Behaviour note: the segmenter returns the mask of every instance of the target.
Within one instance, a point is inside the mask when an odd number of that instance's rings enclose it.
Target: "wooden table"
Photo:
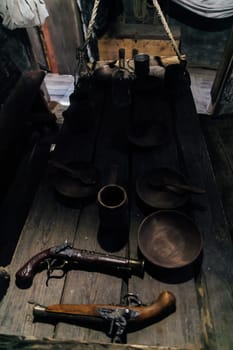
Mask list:
[[[113,347],[109,338],[104,332],[61,322],[55,325],[33,321],[32,311],[33,306],[29,301],[45,305],[57,303],[96,303],[119,304],[122,294],[126,291],[134,293],[145,303],[150,303],[157,298],[161,291],[169,290],[177,297],[176,311],[159,322],[127,335],[127,345],[119,344],[113,346],[132,348],[149,346],[154,349],[192,349],[231,350],[233,346],[232,326],[233,322],[233,304],[232,285],[233,281],[232,260],[232,243],[205,142],[199,124],[188,82],[185,78],[175,89],[162,88],[155,92],[139,92],[134,101],[134,111],[146,121],[147,117],[162,118],[169,125],[171,134],[168,142],[158,147],[141,148],[133,146],[128,139],[129,121],[132,114],[132,106],[126,106],[120,110],[113,105],[110,86],[99,86],[92,92],[92,111],[84,117],[80,114],[75,114],[72,127],[66,118],[59,136],[55,155],[58,160],[69,161],[75,160],[92,162],[101,171],[103,184],[107,184],[111,179],[113,167],[117,168],[116,182],[126,188],[128,194],[130,207],[130,221],[129,244],[113,254],[125,257],[129,253],[131,258],[138,258],[137,233],[140,223],[147,214],[138,203],[136,196],[135,185],[137,177],[152,167],[168,167],[178,170],[184,174],[190,182],[206,188],[206,194],[200,196],[192,195],[186,206],[180,209],[192,217],[204,238],[204,251],[200,274],[195,277],[179,283],[165,283],[151,276],[146,269],[144,279],[133,275],[126,281],[116,276],[102,273],[72,270],[62,279],[51,279],[46,287],[46,270],[36,274],[32,286],[27,289],[20,289],[15,284],[15,273],[28,259],[42,250],[69,241],[77,248],[106,252],[104,245],[98,238],[99,223],[98,208],[95,200],[78,208],[67,207],[56,199],[53,188],[53,176],[50,169],[42,180],[14,253],[9,269],[11,276],[10,286],[0,305],[0,344],[20,346],[30,349],[37,345],[41,349],[56,349],[61,346],[65,349],[80,349],[88,344],[89,348]]]

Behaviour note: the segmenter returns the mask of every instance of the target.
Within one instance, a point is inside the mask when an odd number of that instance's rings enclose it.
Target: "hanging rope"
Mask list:
[[[86,37],[84,42],[80,49],[80,50],[84,50],[87,46],[93,34],[93,29],[95,24],[95,20],[97,15],[99,5],[101,0],[95,0],[91,16],[87,29],[86,33]]]
[[[101,0],[95,0],[90,20],[86,31],[85,40],[83,44],[77,50],[77,54],[76,52],[77,58],[77,65],[75,69],[74,76],[74,84],[76,87],[78,83],[78,79],[80,75],[82,69],[84,74],[89,74],[89,69],[86,63],[85,56],[85,51],[92,37],[93,33],[93,29],[95,24],[95,20],[97,15],[99,5]]]
[[[160,19],[165,31],[168,36],[170,40],[174,50],[180,61],[184,61],[186,56],[181,54],[174,38],[172,33],[170,29],[163,13],[159,4],[157,0],[153,0],[153,3],[155,8],[157,12],[157,14]]]

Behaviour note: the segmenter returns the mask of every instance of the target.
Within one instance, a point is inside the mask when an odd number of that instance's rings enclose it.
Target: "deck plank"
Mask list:
[[[181,98],[176,99],[175,104],[177,123],[177,132],[179,136],[181,148],[184,156],[187,173],[192,178],[200,185],[205,187],[207,192],[207,196],[199,199],[199,203],[204,210],[193,209],[193,216],[204,238],[204,257],[202,265],[202,272],[200,285],[197,284],[200,300],[205,307],[200,306],[200,310],[202,318],[203,338],[205,345],[213,349],[230,349],[233,343],[232,328],[233,313],[232,304],[232,287],[233,275],[231,267],[233,259],[233,253],[232,244],[220,195],[217,188],[208,150],[202,132],[200,132],[200,125],[196,113],[191,93],[187,92],[187,103],[184,104]],[[208,300],[208,304],[204,303]]]
[[[130,291],[138,294],[144,303],[150,303],[158,297],[159,293],[163,290],[170,290],[176,296],[177,302],[177,311],[158,323],[141,330],[134,334],[128,336],[129,343],[135,342],[138,344],[155,345],[163,346],[167,345],[172,346],[178,346],[182,344],[188,345],[193,343],[200,346],[200,323],[197,305],[197,297],[195,289],[195,283],[193,279],[179,284],[171,284],[160,281],[146,272],[143,280],[133,277],[130,281]],[[172,168],[179,171],[182,171],[175,139],[174,134],[172,129],[171,139],[162,146],[152,149],[138,150],[133,152],[133,166],[134,184],[137,177],[141,175],[147,170],[154,167],[165,167]],[[141,221],[148,214],[140,210],[140,208],[133,204],[133,213],[132,215],[134,226],[131,233],[131,254],[137,254],[137,231]],[[153,99],[155,104],[154,111],[156,118],[156,111],[158,114],[160,107],[160,112],[170,127],[173,128],[173,122],[168,100],[163,95]],[[151,106],[148,106],[148,112],[153,113]],[[157,211],[152,209],[150,212]],[[131,202],[135,203],[135,199]]]
[[[100,170],[102,177],[102,185],[112,182],[117,183],[127,182],[128,165],[128,153],[124,150],[125,146],[121,144],[122,130],[123,125],[120,121],[119,114],[114,112],[111,102],[111,92],[103,97],[104,110],[100,109],[98,117],[96,110],[96,117],[101,119],[98,131],[98,136],[95,143],[92,143],[95,166]],[[63,295],[62,302],[81,304],[84,303],[99,303],[116,304],[120,302],[121,290],[121,278],[107,274],[95,272],[85,272],[81,271],[75,272],[71,271],[67,277]],[[105,246],[105,242],[98,238],[99,226],[98,206],[96,200],[93,203],[83,208],[80,220],[78,224],[74,245],[83,249],[105,253],[110,253]],[[102,331],[97,331],[80,326],[78,327],[60,323],[56,330],[56,338],[67,338],[68,335],[73,339],[88,341],[110,342],[110,338]],[[115,251],[113,253],[121,256],[125,255],[124,247]],[[81,148],[86,147],[86,139]],[[122,168],[122,164],[127,164]],[[114,173],[117,169],[118,173]]]
[[[138,116],[146,119],[152,117],[166,118],[172,130],[172,137],[169,142],[155,149],[140,149],[128,144],[127,135],[129,110],[119,111],[111,105],[111,92],[109,88],[106,96],[99,92],[95,97],[98,108],[90,123],[69,128],[63,126],[54,155],[59,161],[88,160],[101,169],[103,184],[113,181],[126,187],[129,196],[131,215],[129,254],[133,258],[140,256],[137,244],[137,232],[142,219],[149,214],[139,203],[135,191],[135,179],[151,167],[171,167],[183,173],[190,182],[206,188],[207,194],[202,196],[193,196],[184,208],[178,209],[193,217],[204,238],[204,255],[201,271],[197,278],[177,283],[169,283],[152,276],[147,269],[143,279],[133,276],[128,281],[128,291],[137,294],[143,303],[150,303],[157,298],[161,290],[167,289],[173,292],[177,300],[177,307],[175,312],[159,322],[127,335],[127,347],[131,348],[135,344],[138,348],[165,349],[192,349],[231,350],[233,342],[232,327],[233,322],[232,297],[233,274],[231,266],[233,260],[232,243],[226,216],[230,217],[231,207],[228,212],[222,202],[223,198],[215,183],[223,174],[221,185],[227,184],[229,190],[231,183],[231,139],[228,133],[228,138],[215,155],[219,157],[219,164],[212,164],[205,140],[201,130],[191,93],[187,88],[184,95],[179,89],[175,95],[170,109],[167,95],[163,96],[159,93],[152,96],[143,95],[144,102],[138,97],[136,105]],[[112,346],[108,337],[101,331],[61,322],[55,327],[45,323],[33,322],[32,313],[32,305],[27,301],[34,301],[45,305],[57,303],[120,303],[124,283],[118,277],[97,272],[77,271],[69,271],[64,279],[52,279],[46,288],[46,270],[37,274],[31,287],[23,290],[16,287],[14,279],[15,273],[29,257],[48,247],[70,241],[77,248],[106,252],[105,248],[98,238],[99,221],[98,208],[96,201],[76,209],[69,208],[56,200],[53,191],[51,173],[48,171],[37,193],[27,220],[23,229],[9,269],[11,276],[10,286],[0,305],[0,334],[31,337],[36,336],[38,340],[33,344],[26,341],[22,346],[48,346],[47,342],[42,342],[42,338],[54,338],[50,343],[51,348],[61,344],[68,348],[96,347],[96,342],[106,347]],[[225,155],[223,164],[228,165],[226,174],[222,169],[220,175],[213,172],[219,169],[221,155]],[[214,135],[216,141],[226,136],[227,129],[222,128]],[[113,253],[123,256],[127,254],[127,246]],[[114,181],[112,171],[117,168],[118,172]],[[124,344],[117,347],[124,348]],[[73,339],[69,344],[68,339]]]
[[[11,279],[9,288],[0,306],[1,311],[0,322],[0,332],[6,334],[44,336],[53,337],[53,326],[33,324],[32,315],[32,305],[28,304],[29,301],[46,305],[55,302],[59,303],[61,299],[61,293],[64,283],[64,279],[58,280],[50,280],[48,288],[46,285],[46,271],[37,274],[34,279],[32,286],[27,289],[21,289],[15,286],[15,274],[22,265],[30,258],[39,252],[55,245],[63,244],[65,240],[72,241],[75,233],[79,211],[75,210],[66,209],[54,200],[54,194],[48,182],[44,182],[41,186],[35,198],[33,205],[23,229],[14,255],[9,268]]]
[[[200,121],[210,157],[213,168],[216,181],[223,205],[225,214],[226,214],[230,232],[233,238],[233,225],[232,218],[233,198],[231,193],[233,185],[232,172],[233,166],[232,131],[232,118],[227,117],[225,118],[223,117],[214,119],[206,116],[201,116]]]

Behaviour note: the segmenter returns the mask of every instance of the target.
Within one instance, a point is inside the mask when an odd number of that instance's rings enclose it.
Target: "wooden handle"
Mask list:
[[[169,189],[174,190],[174,188],[190,192],[196,194],[204,194],[206,192],[205,189],[198,187],[190,185],[173,183],[166,183],[165,186]]]
[[[15,276],[16,278],[16,283],[19,287],[23,288],[27,288],[30,287],[33,281],[34,276],[36,273],[38,268],[43,261],[47,261],[45,260],[50,257],[50,249],[47,249],[37,254],[29,260],[17,271]]]

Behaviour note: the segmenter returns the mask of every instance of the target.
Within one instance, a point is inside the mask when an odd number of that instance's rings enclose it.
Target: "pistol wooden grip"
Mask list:
[[[50,257],[49,256],[49,249],[48,249],[44,251],[40,253],[39,253],[33,257],[19,269],[16,273],[16,284],[20,287],[24,288],[22,287],[28,288],[32,284],[34,276],[37,271],[39,265],[40,267],[41,262],[46,261],[46,258]]]
[[[124,309],[128,308],[131,310],[136,311],[136,316],[128,321],[131,322],[138,322],[145,321],[149,319],[158,317],[163,314],[175,308],[176,301],[175,297],[171,292],[167,291],[163,291],[159,296],[155,302],[148,306],[130,306],[98,304],[85,304],[81,305],[63,304],[51,305],[46,308],[47,312],[58,314],[71,314],[79,316],[101,317],[99,310],[102,309],[110,309],[108,310],[117,309]]]
[[[170,292],[168,291],[165,291],[161,292],[156,301],[150,305],[146,306],[136,307],[131,307],[136,311],[137,309],[140,313],[136,319],[131,321],[145,321],[154,318],[156,318],[170,311],[174,311],[176,306],[176,299],[174,295]]]

